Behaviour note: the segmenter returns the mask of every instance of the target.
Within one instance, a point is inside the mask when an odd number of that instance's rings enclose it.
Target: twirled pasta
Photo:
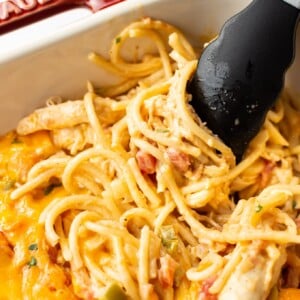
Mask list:
[[[83,99],[55,104],[51,100],[48,107],[42,108],[20,121],[16,133],[10,133],[4,139],[18,138],[27,146],[30,140],[40,139],[41,131],[50,145],[46,145],[50,150],[31,164],[24,179],[19,177],[16,184],[9,188],[9,194],[4,202],[22,203],[31,194],[31,206],[40,201],[43,205],[41,211],[34,216],[30,223],[36,230],[26,235],[26,240],[38,239],[39,251],[36,255],[36,265],[43,274],[42,262],[63,269],[71,279],[68,287],[72,296],[84,299],[99,299],[107,293],[108,288],[116,288],[116,283],[130,299],[187,299],[187,294],[192,299],[238,299],[241,294],[248,299],[266,299],[274,285],[281,283],[283,287],[298,287],[300,279],[298,214],[300,189],[299,170],[300,115],[286,92],[268,114],[264,126],[250,145],[242,161],[236,166],[234,154],[218,137],[213,134],[197,116],[189,104],[191,97],[186,91],[187,84],[196,68],[197,56],[189,42],[178,29],[161,21],[146,18],[128,25],[113,41],[109,61],[95,53],[89,55],[90,60],[120,78],[120,85],[98,89],[89,84]],[[146,54],[136,61],[126,61],[120,53],[129,38],[149,38],[157,48],[157,53]],[[8,238],[9,221],[5,217],[0,229],[15,248],[20,241]],[[34,197],[51,182],[50,194]],[[254,278],[253,286],[244,285],[241,290],[237,280],[245,282]],[[50,264],[49,251],[57,251],[55,259]],[[292,284],[287,272],[298,273]],[[39,286],[34,296],[43,295]]]

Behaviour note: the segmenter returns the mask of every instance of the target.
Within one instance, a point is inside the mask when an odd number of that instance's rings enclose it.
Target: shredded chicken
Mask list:
[[[59,148],[68,150],[73,156],[78,152],[83,150],[87,145],[92,144],[93,138],[91,127],[85,124],[82,124],[75,127],[69,128],[57,129],[52,131],[51,134],[54,145]]]
[[[31,114],[20,121],[17,128],[17,133],[21,135],[25,135],[42,130],[50,130],[67,128],[88,122],[88,117],[86,113],[84,101],[80,100],[76,100],[72,101],[67,101],[62,103],[50,105],[44,108],[37,109]],[[114,101],[110,99],[97,97],[94,102],[96,112],[101,122],[108,125],[113,124],[123,117],[125,111],[114,109]]]
[[[271,289],[278,280],[281,269],[286,260],[286,252],[285,248],[281,246],[277,247],[273,244],[269,244],[257,241],[245,247],[245,251],[242,255],[242,259],[229,278],[223,289],[219,295],[218,300],[263,300],[267,299]]]

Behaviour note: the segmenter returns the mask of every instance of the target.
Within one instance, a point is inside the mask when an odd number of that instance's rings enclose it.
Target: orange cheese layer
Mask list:
[[[47,132],[41,132],[25,137],[19,137],[13,131],[0,139],[0,255],[1,259],[0,266],[0,300],[37,299],[76,299],[72,291],[68,264],[63,266],[59,259],[57,249],[49,247],[45,242],[44,229],[37,223],[41,212],[53,198],[64,194],[63,190],[57,187],[52,190],[46,186],[32,194],[28,194],[16,200],[10,199],[10,194],[16,184],[25,183],[28,172],[33,165],[39,161],[48,157],[56,152]]]
[[[56,151],[47,132],[40,132],[24,137],[17,136],[13,131],[0,139],[0,300],[32,300],[43,299],[70,300],[77,299],[74,294],[68,265],[63,263],[58,254],[58,250],[48,246],[45,240],[44,229],[38,223],[39,216],[46,206],[56,197],[64,196],[65,192],[60,186],[49,190],[49,185],[15,200],[10,199],[10,194],[16,185],[25,182],[29,170],[37,162],[48,157],[56,152]],[[191,285],[185,280],[174,297],[179,300],[184,299],[189,300],[198,299],[199,285],[195,283]],[[284,289],[279,292],[279,300],[293,300],[300,299],[300,289]]]
[[[282,289],[279,294],[279,299],[277,300],[296,300],[300,299],[300,289],[296,289],[290,288],[288,289]]]

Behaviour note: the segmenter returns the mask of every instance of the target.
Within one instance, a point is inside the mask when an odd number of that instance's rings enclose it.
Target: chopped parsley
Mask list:
[[[160,229],[160,235],[162,244],[167,250],[170,254],[174,253],[178,248],[178,239],[174,229],[172,225],[165,225],[167,226],[162,226]]]
[[[116,36],[115,43],[117,44],[121,42],[121,37],[119,35],[117,38]]]
[[[37,264],[37,259],[33,256],[32,255],[30,259],[27,263],[27,265],[30,267],[36,266]]]
[[[292,207],[294,211],[297,207],[297,201],[295,200],[292,201]]]
[[[259,204],[258,204],[255,209],[255,212],[258,213],[262,211],[263,207],[264,206],[262,206]]]
[[[156,132],[163,133],[167,133],[170,131],[167,129],[163,128],[160,128],[156,129]]]
[[[28,248],[31,252],[32,251],[38,250],[38,244],[36,243],[32,243],[34,244],[30,244]]]

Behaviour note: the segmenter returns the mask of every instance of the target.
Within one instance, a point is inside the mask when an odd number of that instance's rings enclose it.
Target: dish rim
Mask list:
[[[156,3],[161,2],[166,2],[170,0],[125,0],[114,5],[106,8],[80,20],[74,22],[70,24],[64,26],[60,29],[46,34],[38,38],[32,39],[34,40],[29,40],[22,45],[22,51],[18,48],[14,48],[0,56],[0,66],[4,64],[36,52],[62,41],[71,38],[71,37],[82,33],[102,24],[103,24],[116,17],[120,17],[122,15],[127,14],[139,7],[149,6]]]

